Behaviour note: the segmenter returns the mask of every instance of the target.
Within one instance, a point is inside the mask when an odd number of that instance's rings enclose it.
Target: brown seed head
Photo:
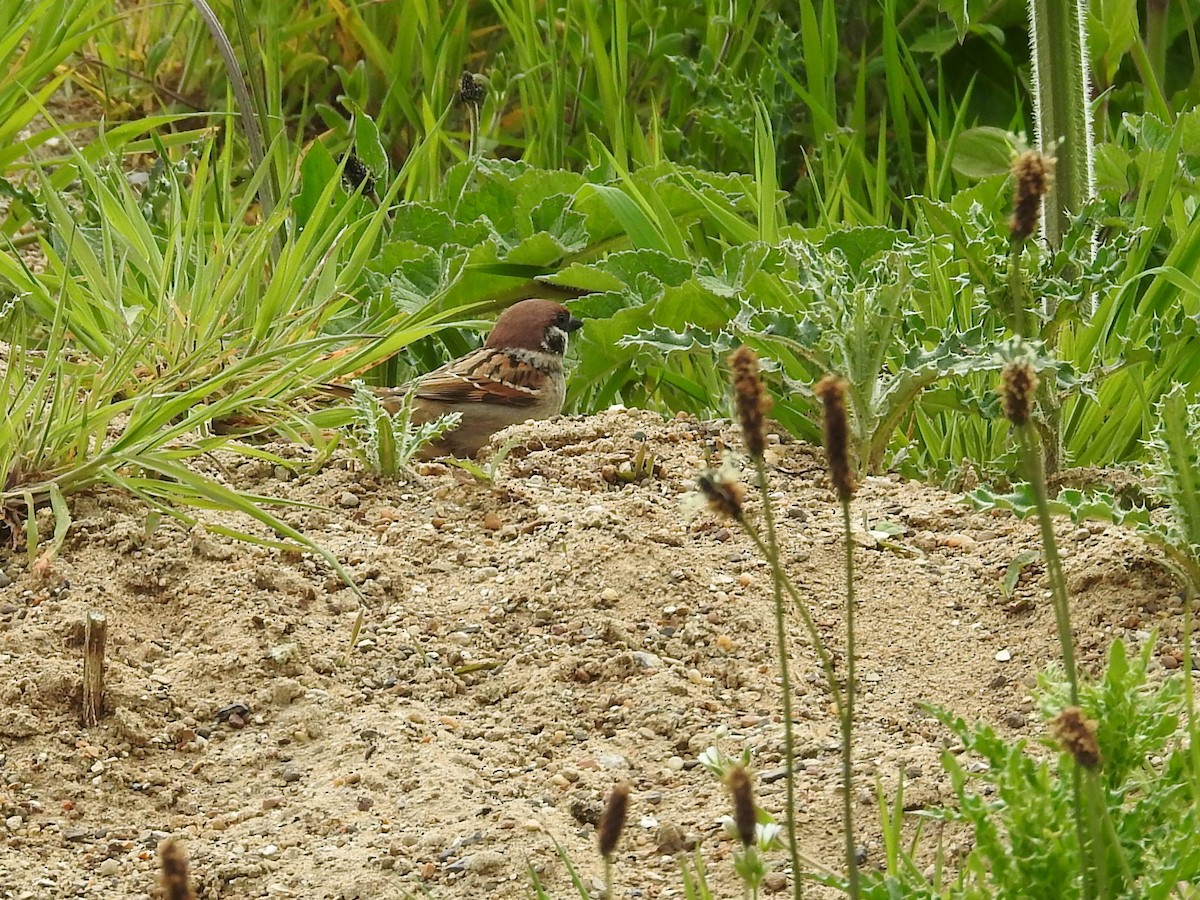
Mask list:
[[[849,424],[845,401],[845,382],[842,378],[828,374],[815,385],[814,390],[824,407],[824,437],[831,479],[841,502],[847,502],[852,498],[855,488],[849,453]]]
[[[622,782],[614,787],[609,796],[598,825],[598,842],[601,855],[607,859],[613,854],[625,823],[631,786],[628,782]]]
[[[766,441],[764,418],[771,405],[771,398],[766,394],[759,370],[758,359],[753,350],[746,346],[741,346],[728,358],[732,371],[737,414],[747,449],[751,457],[761,459],[765,453]]]
[[[160,862],[160,882],[166,900],[194,900],[195,896],[189,884],[187,856],[180,842],[173,838],[168,838],[157,845]]]
[[[1096,736],[1097,723],[1086,718],[1079,707],[1067,707],[1053,721],[1053,730],[1056,739],[1074,758],[1081,767],[1090,770],[1098,768],[1101,762],[1100,750]]]
[[[1027,361],[1020,361],[1007,364],[1002,372],[1002,393],[1006,417],[1017,427],[1027,424],[1032,414],[1033,405],[1038,383],[1038,378],[1031,363]]]
[[[1053,159],[1044,156],[1036,150],[1029,150],[1017,156],[1012,165],[1012,172],[1015,182],[1013,212],[1010,222],[1010,235],[1013,241],[1021,242],[1031,236],[1037,228],[1040,217],[1042,200],[1049,188],[1053,175]]]
[[[715,513],[740,521],[744,515],[743,505],[746,489],[744,484],[727,476],[724,470],[704,472],[699,476],[697,484],[700,492],[707,500],[709,508]]]
[[[745,847],[751,846],[755,840],[757,817],[750,778],[744,767],[735,765],[727,774],[725,780],[732,797],[734,812],[733,818],[737,828],[740,840]]]

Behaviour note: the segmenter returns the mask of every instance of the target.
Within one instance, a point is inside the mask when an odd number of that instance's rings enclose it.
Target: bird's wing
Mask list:
[[[485,348],[480,349],[415,380],[415,397],[446,404],[469,403],[491,403],[520,407],[533,406],[539,402],[547,376],[543,371],[505,351]]]

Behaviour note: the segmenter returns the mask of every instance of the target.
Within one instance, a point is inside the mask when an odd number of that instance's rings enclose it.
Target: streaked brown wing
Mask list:
[[[491,403],[519,407],[533,406],[539,402],[541,391],[546,375],[532,366],[521,362],[505,352],[482,348],[475,352],[417,379],[415,397],[442,403]]]

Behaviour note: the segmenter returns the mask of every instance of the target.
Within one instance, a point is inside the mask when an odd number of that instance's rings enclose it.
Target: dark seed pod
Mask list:
[[[459,95],[460,101],[465,104],[479,105],[487,95],[484,87],[472,73],[464,71],[461,77]]]
[[[363,195],[374,195],[375,185],[374,179],[368,167],[353,153],[347,156],[343,174],[343,181],[352,192],[361,185]]]
[[[188,863],[186,854],[180,842],[173,838],[168,838],[160,843],[158,849],[160,864],[160,882],[166,900],[195,900],[195,895],[189,884]]]

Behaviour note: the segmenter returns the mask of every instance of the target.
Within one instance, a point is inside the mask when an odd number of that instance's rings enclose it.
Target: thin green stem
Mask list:
[[[1009,327],[1013,334],[1022,337],[1028,337],[1026,315],[1029,298],[1029,294],[1021,263],[1024,241],[1013,240],[1010,247],[1008,275],[1009,310],[1007,315]]]
[[[604,866],[605,896],[606,900],[611,900],[614,896],[614,885],[612,856],[607,854],[604,858]]]
[[[804,624],[818,656],[839,720],[842,714],[843,702],[831,659],[809,611],[797,588],[784,575],[783,586],[793,603],[794,608]],[[763,557],[770,560],[768,545],[748,523],[743,521],[742,525]]]
[[[1051,586],[1053,603],[1060,646],[1068,682],[1071,706],[1079,706],[1079,691],[1074,649],[1074,642],[1064,577],[1050,513],[1041,451],[1034,426],[1028,423],[1016,427],[1021,447],[1021,452],[1036,505],[1047,571]],[[1089,818],[1085,812],[1081,770],[1076,764],[1073,768],[1073,808],[1080,854],[1080,862],[1083,897],[1088,898],[1095,897],[1094,864],[1088,860],[1089,848],[1096,850],[1094,835],[1089,839]]]
[[[1080,703],[1073,637],[1066,586],[1050,513],[1041,452],[1033,426],[1026,424],[1017,427],[1021,448],[1037,510],[1042,542],[1045,554],[1047,573],[1050,581],[1059,642],[1068,681],[1071,704],[1076,706]]]
[[[763,518],[767,538],[765,544],[743,520],[770,565],[772,573],[775,627],[783,700],[786,783],[786,821],[792,870],[793,898],[800,900],[803,893],[801,877],[802,873],[796,833],[795,818],[794,731],[789,656],[783,597],[784,585],[787,580],[781,561],[775,532],[773,511],[765,462],[761,457],[756,457],[755,462],[757,485],[763,502]]]
[[[852,734],[855,694],[855,602],[853,546],[850,505],[849,498],[841,502],[844,534],[846,589],[846,653],[847,657],[845,694],[841,712],[842,768],[843,782],[843,827],[848,877],[849,896],[854,900],[860,896],[859,876],[854,828],[853,807],[853,775]]]
[[[1083,790],[1087,816],[1088,834],[1091,852],[1093,876],[1098,883],[1098,895],[1102,897],[1113,896],[1108,876],[1104,841],[1099,838],[1104,833],[1104,823],[1107,813],[1103,787],[1095,771],[1080,771],[1080,766],[1076,764],[1076,769],[1083,781]]]

